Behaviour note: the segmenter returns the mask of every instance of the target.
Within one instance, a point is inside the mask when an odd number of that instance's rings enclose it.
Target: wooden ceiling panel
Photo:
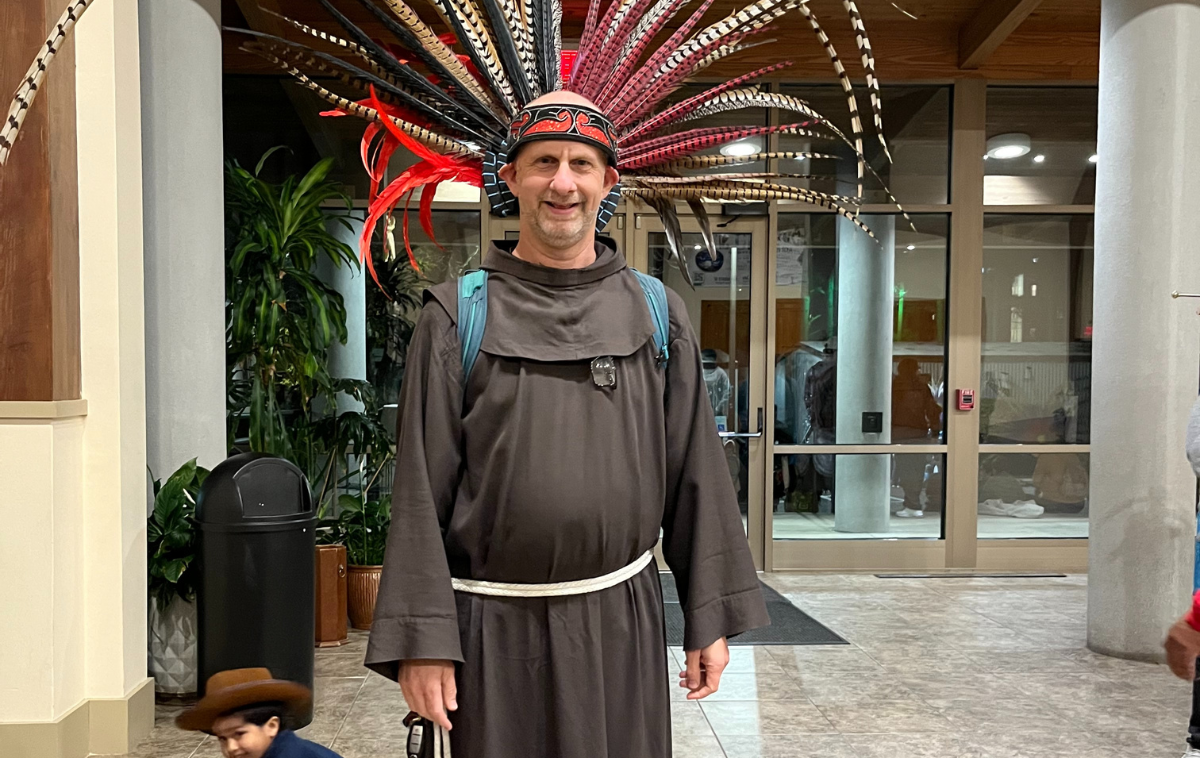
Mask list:
[[[996,49],[981,68],[968,74],[959,68],[959,31],[985,0],[858,0],[857,4],[871,36],[881,82],[945,82],[966,75],[1021,82],[1095,81],[1098,72],[1099,0],[1045,0],[1009,38]],[[791,15],[772,36],[777,44],[756,48],[714,65],[705,74],[718,78],[740,73],[787,58],[797,64],[785,73],[788,80],[834,82],[833,69],[815,35],[799,15]],[[853,79],[863,79],[855,40],[841,3],[836,0],[810,0],[810,5],[829,34]],[[239,50],[243,37],[225,32],[225,70],[230,73],[278,75],[278,70],[252,55]],[[287,0],[281,4],[291,17],[331,32],[338,28],[316,0]],[[389,39],[386,32],[357,1],[335,0],[339,9],[375,37]],[[567,0],[564,5],[565,31],[568,38],[580,34],[587,5],[583,0]],[[714,21],[745,4],[738,0],[716,0],[705,21]],[[245,24],[235,0],[222,0],[226,25]],[[424,0],[413,0],[428,20],[437,18]]]

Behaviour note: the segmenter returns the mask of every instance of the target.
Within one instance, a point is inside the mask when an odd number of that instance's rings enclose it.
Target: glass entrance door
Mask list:
[[[665,230],[656,215],[636,215],[634,220],[633,246],[628,254],[633,266],[662,280],[685,301],[687,314],[700,342],[704,377],[730,473],[756,565],[764,569],[764,490],[768,440],[764,434],[766,388],[764,375],[766,334],[765,290],[767,218],[729,220],[712,217],[716,251],[709,251],[697,222],[683,218],[683,250],[688,275],[672,254]]]

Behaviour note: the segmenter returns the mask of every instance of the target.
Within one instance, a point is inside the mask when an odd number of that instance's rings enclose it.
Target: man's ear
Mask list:
[[[620,177],[616,168],[606,164],[605,177],[604,179],[607,192],[612,190],[611,189],[619,183]]]
[[[511,191],[513,181],[515,180],[515,166],[511,163],[506,163],[496,172],[499,178],[509,185]]]

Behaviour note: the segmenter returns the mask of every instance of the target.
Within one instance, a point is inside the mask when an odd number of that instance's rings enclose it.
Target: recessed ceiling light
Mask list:
[[[755,142],[747,140],[740,140],[721,146],[720,153],[727,156],[742,157],[751,155],[760,152],[761,148],[759,144]]]
[[[702,246],[698,244],[697,244],[695,245],[694,246],[694,250],[701,250],[702,248]]]
[[[995,136],[987,141],[987,155],[991,158],[999,160],[1007,160],[1017,158],[1027,154],[1032,150],[1029,135],[1022,133],[1009,133]]]
[[[1089,162],[1094,164],[1098,162],[1098,154],[1094,154],[1089,157]]]
[[[915,245],[909,244],[906,249],[909,251],[911,251],[915,250]]]
[[[1045,156],[1039,154],[1034,157],[1033,160],[1034,163],[1043,163],[1045,160]]]

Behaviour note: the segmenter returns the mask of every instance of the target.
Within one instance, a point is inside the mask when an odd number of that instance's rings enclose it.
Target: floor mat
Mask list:
[[[801,610],[772,588],[760,581],[760,585],[771,621],[770,626],[746,632],[728,640],[730,646],[747,645],[849,645],[845,640]],[[668,572],[659,572],[662,585],[668,646],[679,647],[683,645],[684,629],[684,618],[673,576]]]

